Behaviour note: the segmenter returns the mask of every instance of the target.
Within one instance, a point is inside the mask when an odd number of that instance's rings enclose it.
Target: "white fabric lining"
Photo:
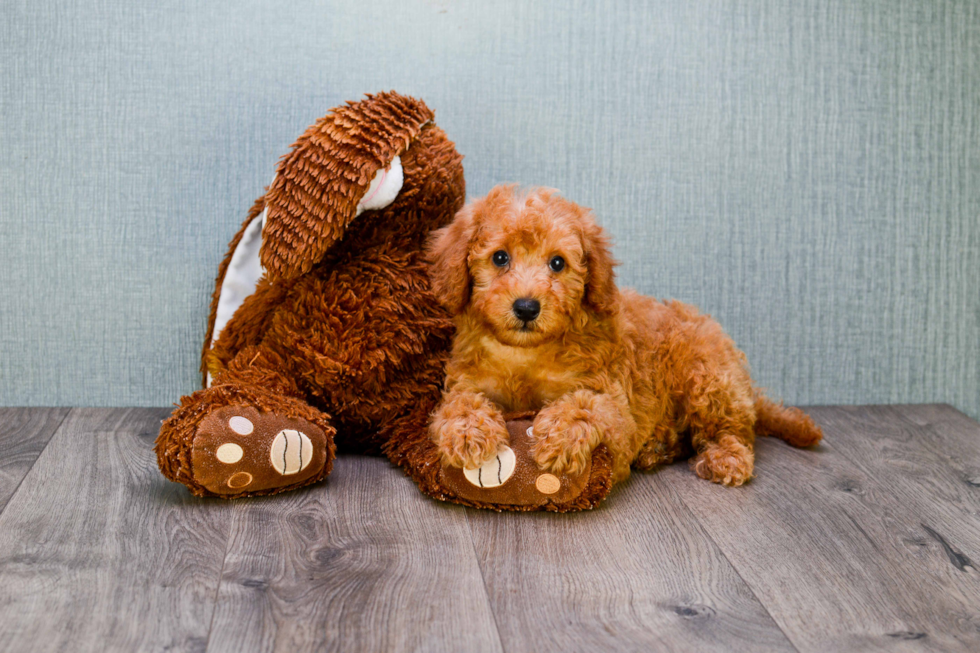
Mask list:
[[[403,185],[403,171],[399,156],[395,156],[387,170],[382,167],[374,176],[364,196],[357,206],[355,215],[359,216],[363,211],[384,208],[392,203]]]
[[[262,231],[267,213],[264,209],[246,228],[233,254],[222,283],[216,314],[212,340],[212,346],[228,322],[247,297],[254,293],[258,281],[264,272],[260,260],[259,253],[262,241]]]

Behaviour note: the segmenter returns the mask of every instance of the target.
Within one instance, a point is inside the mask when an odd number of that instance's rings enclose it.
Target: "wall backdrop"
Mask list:
[[[620,281],[654,296],[690,301],[718,318],[748,355],[758,382],[793,404],[947,401],[976,418],[980,411],[980,4],[974,0],[674,0],[625,2],[396,0],[359,2],[161,0],[157,2],[5,0],[0,11],[0,399],[4,405],[166,405],[196,388],[199,347],[216,269],[227,243],[294,138],[332,106],[382,88],[423,97],[463,154],[471,197],[507,180],[556,187],[572,200],[590,206],[615,238]]]

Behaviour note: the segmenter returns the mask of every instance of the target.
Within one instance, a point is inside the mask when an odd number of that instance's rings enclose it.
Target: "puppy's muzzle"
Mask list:
[[[514,301],[512,308],[514,315],[520,320],[525,323],[530,322],[537,318],[540,313],[540,304],[538,300],[527,298],[521,298]]]

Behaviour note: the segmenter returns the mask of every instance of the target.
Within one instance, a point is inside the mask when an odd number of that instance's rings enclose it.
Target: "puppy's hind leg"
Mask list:
[[[633,468],[644,471],[648,471],[657,467],[670,464],[679,459],[687,459],[692,455],[691,444],[687,438],[680,437],[671,421],[671,423],[661,423],[654,426],[652,435],[642,446],[632,464]]]
[[[722,376],[706,375],[692,379],[685,400],[685,415],[693,446],[697,454],[692,460],[693,469],[700,477],[714,482],[732,486],[742,485],[752,477],[754,465],[754,427],[755,415],[751,393],[748,384],[740,384]]]

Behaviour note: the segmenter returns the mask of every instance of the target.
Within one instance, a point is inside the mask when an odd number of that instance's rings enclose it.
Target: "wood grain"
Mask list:
[[[69,412],[69,408],[0,408],[0,514],[31,467]]]
[[[918,432],[916,439],[918,443],[940,458],[968,494],[974,500],[980,496],[980,424],[963,413],[948,405],[942,404],[927,404],[925,405],[902,405],[888,407],[894,414],[898,415],[908,423],[922,427],[923,431]],[[980,514],[973,506],[977,504],[971,503],[975,516]]]
[[[288,651],[501,651],[500,643],[461,507],[440,504],[424,497],[408,479],[382,459],[342,455],[325,484],[292,493],[238,503],[209,646],[209,652],[259,650]]]
[[[182,487],[168,482],[158,472],[151,444],[168,409],[74,409],[35,463],[0,518],[0,651],[204,650],[226,543],[231,506],[223,502],[195,499]]]
[[[919,558],[922,564],[930,566],[933,576],[945,584],[950,592],[959,593],[965,601],[980,605],[980,494],[980,488],[972,484],[972,470],[980,468],[980,426],[948,406],[866,406],[814,409],[814,415],[834,431],[835,437],[830,446],[847,456],[850,462],[881,485],[903,508],[905,513],[919,518],[896,526],[896,530],[907,528],[902,543]],[[980,613],[971,617],[980,627]]]
[[[947,532],[968,533],[936,518],[943,510],[935,483],[914,484],[901,474],[886,471],[887,464],[871,444],[888,426],[879,421],[882,415],[868,413],[859,419],[854,417],[856,409],[828,408],[811,411],[825,430],[826,442],[815,450],[798,450],[764,437],[757,442],[757,478],[744,488],[735,490],[710,485],[679,469],[671,478],[684,500],[795,645],[803,651],[850,650],[980,650],[980,597],[975,570],[955,568],[939,541],[931,542],[926,526],[943,538]],[[967,546],[958,537],[955,547]],[[852,446],[858,439],[868,446]]]
[[[606,504],[590,513],[564,514],[500,514],[471,510],[467,514],[504,648],[509,651],[554,650],[635,650],[724,651],[747,646],[756,651],[795,649],[680,500],[671,485],[658,482],[651,476],[617,488]]]
[[[196,499],[158,474],[151,444],[168,409],[72,409],[0,409],[0,590],[0,651],[187,650],[653,650],[980,650],[980,425],[946,405],[812,408],[828,439],[817,451],[796,450],[778,441],[759,439],[756,479],[742,489],[723,488],[697,479],[682,463],[653,474],[638,474],[594,512],[566,515],[493,513],[440,504],[420,495],[411,482],[382,459],[342,456],[327,483],[289,494],[237,502]]]

